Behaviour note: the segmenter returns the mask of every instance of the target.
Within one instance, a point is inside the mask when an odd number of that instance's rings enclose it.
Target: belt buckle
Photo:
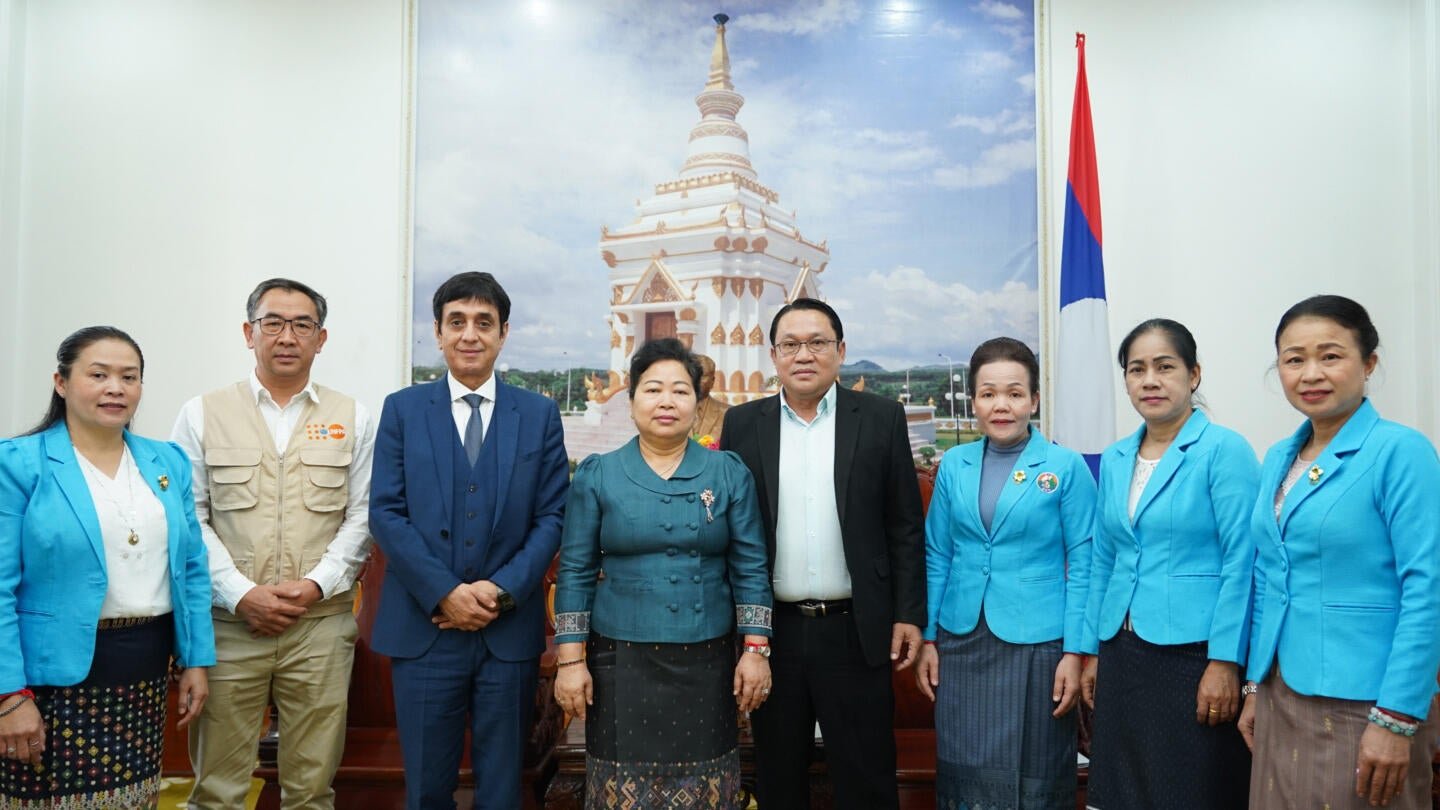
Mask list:
[[[827,615],[827,603],[823,600],[815,599],[811,599],[796,603],[802,615],[809,617],[823,617]]]

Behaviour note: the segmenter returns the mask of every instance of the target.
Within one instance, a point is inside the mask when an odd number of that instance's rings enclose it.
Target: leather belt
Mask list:
[[[114,630],[146,625],[163,619],[167,619],[172,615],[167,613],[163,615],[142,617],[131,617],[102,619],[98,621],[97,630]]]
[[[848,599],[826,600],[810,599],[797,602],[776,602],[774,606],[778,609],[798,613],[803,616],[810,617],[820,617],[844,614],[851,612],[853,600]]]

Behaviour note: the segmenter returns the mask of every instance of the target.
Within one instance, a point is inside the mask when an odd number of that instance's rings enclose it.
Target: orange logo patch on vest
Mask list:
[[[338,440],[344,439],[346,435],[346,429],[344,425],[340,424],[333,424],[327,425],[316,423],[310,423],[305,426],[307,438],[313,440],[333,439]]]

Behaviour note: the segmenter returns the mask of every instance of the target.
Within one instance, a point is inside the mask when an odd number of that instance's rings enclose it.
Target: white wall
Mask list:
[[[0,434],[23,429],[43,408],[54,346],[79,325],[111,321],[134,332],[151,367],[138,428],[163,435],[184,398],[242,376],[252,363],[239,334],[244,294],[261,278],[287,274],[313,283],[332,300],[329,341],[315,376],[373,406],[404,381],[408,196],[408,51],[413,20],[408,0],[208,1],[0,0],[0,290],[14,290],[0,308]],[[1439,349],[1432,325],[1440,321],[1440,168],[1437,0],[1168,0],[1046,0],[1040,22],[1050,37],[1040,56],[1051,72],[1041,94],[1052,129],[1042,158],[1051,186],[1052,250],[1059,245],[1074,73],[1073,31],[1085,30],[1098,152],[1113,342],[1142,318],[1164,314],[1187,323],[1200,339],[1205,392],[1215,415],[1263,448],[1297,424],[1269,369],[1274,322],[1291,302],[1320,291],[1350,294],[1368,305],[1381,328],[1383,361],[1373,390],[1382,413],[1440,436]],[[1116,378],[1119,430],[1136,425]]]
[[[1440,48],[1433,0],[1321,0],[1311,1],[1197,0],[1146,4],[1123,0],[1050,0],[1048,18],[1050,79],[1047,109],[1053,127],[1047,152],[1056,248],[1061,230],[1075,70],[1074,31],[1087,33],[1087,63],[1103,210],[1104,250],[1113,347],[1131,326],[1148,317],[1167,316],[1185,323],[1197,336],[1204,373],[1202,388],[1216,420],[1237,428],[1260,450],[1292,431],[1300,418],[1285,402],[1273,372],[1273,329],[1284,309],[1312,293],[1336,293],[1354,297],[1368,307],[1382,335],[1381,369],[1372,381],[1372,394],[1382,414],[1438,435],[1435,398],[1436,244],[1440,234],[1436,213],[1435,57]],[[1118,430],[1124,435],[1138,424],[1116,374]]]
[[[112,323],[134,334],[147,355],[147,385],[136,427],[143,433],[166,436],[184,399],[242,376],[254,365],[241,337],[245,297],[256,282],[273,275],[293,276],[315,286],[330,299],[329,342],[316,364],[315,377],[378,409],[382,396],[402,382],[405,350],[407,106],[410,12],[404,0],[334,0],[300,3],[247,0],[149,0],[114,4],[105,0],[8,0],[0,5],[1,42],[23,42],[18,74],[4,73],[0,100],[19,103],[19,116],[5,116],[0,134],[0,169],[6,182],[0,212],[13,192],[18,198],[13,254],[0,225],[0,284],[18,264],[17,292],[0,316],[19,340],[5,336],[0,427],[8,435],[33,423],[45,405],[55,346],[64,335],[85,324]],[[18,139],[19,182],[4,157]]]

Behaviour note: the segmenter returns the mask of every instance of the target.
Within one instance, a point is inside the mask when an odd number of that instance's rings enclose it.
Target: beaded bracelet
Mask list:
[[[1393,733],[1413,738],[1419,729],[1419,723],[1407,722],[1394,717],[1385,712],[1378,707],[1371,707],[1369,714],[1369,721]]]
[[[557,662],[556,667],[566,667],[584,663],[587,659],[583,657],[574,660]]]
[[[16,711],[28,701],[32,701],[34,698],[33,692],[28,689],[23,690],[4,696],[6,698],[18,695],[21,699],[5,709],[0,711],[0,718],[7,716]]]

